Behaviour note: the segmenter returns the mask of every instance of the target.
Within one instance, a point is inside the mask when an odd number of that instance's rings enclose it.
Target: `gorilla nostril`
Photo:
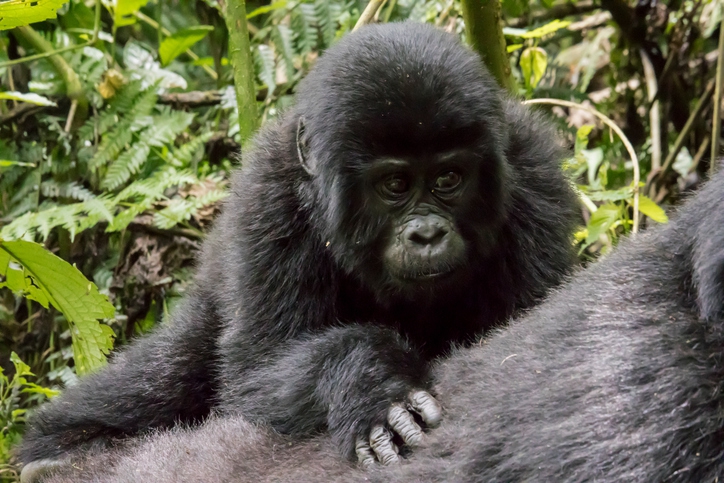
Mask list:
[[[432,246],[439,244],[448,232],[447,230],[439,226],[429,225],[424,225],[412,230],[407,237],[410,242],[417,245]]]

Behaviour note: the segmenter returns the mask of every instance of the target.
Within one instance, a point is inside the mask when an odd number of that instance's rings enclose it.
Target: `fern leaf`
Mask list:
[[[268,46],[260,43],[254,51],[253,58],[257,77],[267,86],[267,99],[271,96],[276,87],[275,76],[275,70],[274,51]]]
[[[92,192],[76,182],[60,183],[54,180],[43,181],[40,187],[41,192],[45,197],[54,198],[69,198],[80,201],[90,200],[96,196]]]
[[[178,135],[189,127],[195,116],[194,114],[180,111],[171,111],[161,116],[155,116],[150,127],[142,133],[143,142],[150,146],[159,147],[173,143]]]
[[[332,18],[332,14],[329,3],[329,0],[315,0],[314,5],[314,9],[317,16],[317,24],[322,35],[323,45],[325,48],[330,46],[334,40],[336,29],[336,19]]]
[[[297,6],[296,13],[292,19],[292,28],[294,32],[294,41],[297,46],[297,50],[300,54],[304,55],[317,48],[318,42],[318,33],[316,28],[317,20],[314,5],[302,3]]]
[[[199,210],[204,207],[220,201],[228,196],[228,192],[221,190],[212,190],[197,198],[177,199],[172,200],[168,206],[154,214],[154,225],[162,229],[168,229],[188,220]]]
[[[286,25],[276,25],[271,32],[271,37],[276,50],[284,61],[287,78],[290,80],[295,76],[295,69],[293,63],[293,53],[292,31]]]
[[[147,160],[150,153],[150,146],[144,142],[138,142],[133,145],[113,162],[109,166],[101,185],[102,189],[107,189],[114,190],[126,182],[132,175],[137,173]]]
[[[211,132],[206,132],[192,139],[186,143],[172,151],[167,158],[168,163],[176,167],[186,167],[190,165],[196,154],[214,134]]]
[[[131,121],[125,119],[119,123],[117,128],[105,135],[102,140],[97,151],[90,162],[90,167],[94,170],[106,165],[110,160],[116,158],[120,153],[132,140]]]

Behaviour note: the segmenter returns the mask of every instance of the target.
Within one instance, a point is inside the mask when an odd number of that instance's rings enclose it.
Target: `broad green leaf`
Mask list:
[[[78,269],[48,251],[41,245],[25,241],[0,241],[0,288],[7,287],[16,292],[20,292],[47,308],[49,304],[61,312],[69,322],[76,366],[76,371],[80,374],[88,373],[102,366],[105,362],[105,356],[112,347],[113,331],[109,326],[99,323],[98,319],[111,318],[114,313],[114,309],[105,296],[99,293],[97,287],[85,278]]]
[[[17,161],[0,159],[0,168],[8,168],[14,166],[20,166],[35,167],[35,165],[31,163]]]
[[[526,32],[520,36],[527,39],[537,38],[541,38],[547,35],[554,33],[559,30],[566,27],[572,23],[569,21],[564,21],[557,19],[549,23],[533,30]]]
[[[590,124],[581,126],[577,131],[574,151],[577,153],[583,150],[588,148],[589,138],[591,132],[595,126]]]
[[[619,206],[613,203],[609,203],[599,207],[597,211],[591,215],[591,217],[587,226],[588,233],[586,239],[586,244],[590,244],[594,242],[614,224],[621,216],[621,210]]]
[[[275,10],[283,8],[287,5],[287,0],[280,0],[274,2],[269,5],[259,7],[255,9],[246,15],[246,18],[249,19],[269,12]]]
[[[24,387],[21,392],[24,393],[37,394],[41,394],[50,399],[60,394],[60,391],[49,388],[43,387],[36,384],[32,383],[26,381]]]
[[[0,30],[4,30],[39,22],[52,18],[56,18],[56,11],[63,6],[66,0],[8,0],[6,1],[0,1]]]
[[[639,211],[653,220],[659,223],[668,223],[668,217],[663,209],[659,206],[651,199],[644,195],[639,195]]]
[[[628,187],[612,190],[597,191],[588,189],[589,187],[585,185],[579,185],[579,189],[585,193],[592,201],[619,201],[631,199],[632,195],[632,188]]]
[[[23,93],[12,91],[8,91],[4,92],[0,92],[0,99],[14,100],[28,103],[40,106],[57,106],[56,103],[44,97],[34,93]]]
[[[167,65],[173,60],[205,37],[209,31],[213,30],[213,27],[208,25],[201,25],[188,28],[178,31],[163,40],[159,48],[159,54],[163,66]]]
[[[536,87],[544,75],[547,65],[547,54],[542,48],[536,47],[530,47],[522,52],[520,58],[520,64],[523,75],[526,88],[531,89]]]
[[[522,48],[523,48],[524,44],[511,44],[506,47],[507,52],[510,53],[518,50]]]
[[[20,359],[18,355],[13,351],[11,353],[10,359],[14,366],[16,372],[14,373],[18,377],[31,376],[35,375],[30,371],[30,367]]]
[[[135,19],[132,15],[148,3],[148,0],[113,0],[114,12],[114,22],[117,27],[129,25],[135,23]]]

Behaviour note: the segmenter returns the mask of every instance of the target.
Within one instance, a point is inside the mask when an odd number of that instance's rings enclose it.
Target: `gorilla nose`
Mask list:
[[[418,249],[431,248],[435,248],[441,244],[449,232],[449,225],[445,220],[438,216],[427,216],[427,217],[415,219],[410,222],[404,231],[403,236],[408,243]]]

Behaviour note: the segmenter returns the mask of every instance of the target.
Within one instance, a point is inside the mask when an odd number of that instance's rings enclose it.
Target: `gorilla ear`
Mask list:
[[[724,317],[724,230],[718,230],[717,236],[697,240],[699,245],[695,251],[694,260],[694,281],[696,285],[697,303],[702,318],[708,320],[717,320]]]
[[[304,117],[300,115],[298,122],[296,136],[296,143],[298,158],[300,163],[304,169],[310,176],[314,176],[315,173],[312,165],[310,164],[309,149],[308,143],[304,135],[305,134]]]

